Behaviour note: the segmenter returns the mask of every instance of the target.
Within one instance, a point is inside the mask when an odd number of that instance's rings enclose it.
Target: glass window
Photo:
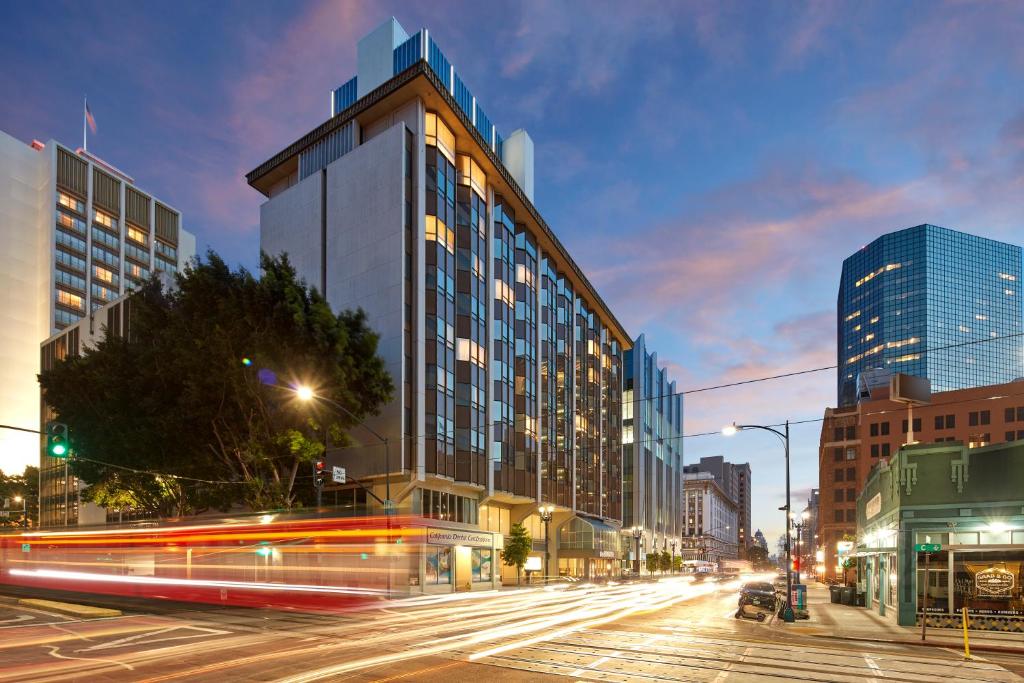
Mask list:
[[[58,203],[62,206],[73,210],[81,214],[85,215],[85,204],[80,200],[70,195],[63,192],[58,192]]]
[[[970,614],[1001,616],[1024,616],[1024,596],[1021,589],[1024,578],[1024,550],[1000,550],[981,552],[954,552],[954,610],[959,611],[966,606]]]
[[[474,582],[489,582],[492,580],[493,552],[490,548],[472,549],[472,577]]]
[[[949,608],[949,588],[948,555],[947,551],[932,553],[928,565],[927,578],[925,568],[925,553],[918,553],[917,564],[917,610],[919,614],[925,609],[929,612],[947,612]],[[927,586],[927,607],[924,603],[925,586]]]
[[[435,548],[428,546],[425,552],[426,559],[425,576],[425,583],[429,585],[451,584],[452,575],[451,568],[451,548]]]
[[[425,144],[433,146],[440,150],[448,159],[453,165],[455,162],[455,136],[442,120],[433,112],[426,112],[425,117]]]

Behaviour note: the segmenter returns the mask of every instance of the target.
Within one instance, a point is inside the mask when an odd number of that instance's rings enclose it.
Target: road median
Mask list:
[[[81,618],[103,618],[121,616],[122,612],[120,610],[77,604],[30,598],[23,598],[18,600],[19,605]]]

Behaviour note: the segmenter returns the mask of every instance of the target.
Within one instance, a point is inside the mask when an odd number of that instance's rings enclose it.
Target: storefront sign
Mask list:
[[[458,530],[431,528],[427,528],[427,543],[439,545],[460,545],[467,546],[488,547],[492,547],[492,535],[488,533]]]
[[[616,552],[609,550],[603,550],[598,554],[602,558],[609,558],[614,559],[616,556]]]
[[[881,493],[876,493],[872,498],[868,500],[865,506],[865,515],[867,520],[869,520],[880,513],[881,509]]]
[[[1004,569],[995,567],[977,572],[975,576],[975,585],[979,596],[994,597],[1008,597],[1012,593],[1015,583],[1015,579],[1014,574]]]

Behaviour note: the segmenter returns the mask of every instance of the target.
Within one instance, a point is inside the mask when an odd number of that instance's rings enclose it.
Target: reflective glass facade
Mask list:
[[[1021,285],[1021,247],[930,225],[922,225],[882,236],[844,261],[837,305],[838,369],[838,405],[851,405],[856,399],[858,374],[867,370],[880,369],[930,378],[933,392],[1008,382],[1024,375],[1021,337],[1008,337],[1022,333]]]

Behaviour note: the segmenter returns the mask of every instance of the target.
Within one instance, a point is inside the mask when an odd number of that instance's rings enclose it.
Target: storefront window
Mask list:
[[[451,559],[452,553],[451,548],[440,548],[438,549],[428,548],[426,552],[426,564],[425,581],[426,585],[451,584]]]
[[[947,612],[949,608],[949,588],[948,553],[944,551],[937,553],[931,553],[927,579],[925,575],[925,553],[918,553],[917,564],[917,611],[921,613],[923,605],[924,587],[927,586],[927,612]]]
[[[879,556],[874,556],[871,560],[871,576],[873,595],[873,600],[877,603],[880,599],[880,595],[881,573],[880,560]]]
[[[966,606],[970,614],[1004,616],[1024,616],[1024,601],[1021,584],[1024,579],[1024,550],[1000,550],[981,552],[955,552],[954,557],[954,605],[956,612]]]
[[[473,549],[472,554],[472,574],[474,582],[490,582],[492,579],[492,557],[493,551],[490,549]]]
[[[889,554],[886,564],[886,569],[888,573],[887,582],[888,590],[886,600],[886,606],[895,607],[897,599],[897,586],[898,578],[896,554]]]

